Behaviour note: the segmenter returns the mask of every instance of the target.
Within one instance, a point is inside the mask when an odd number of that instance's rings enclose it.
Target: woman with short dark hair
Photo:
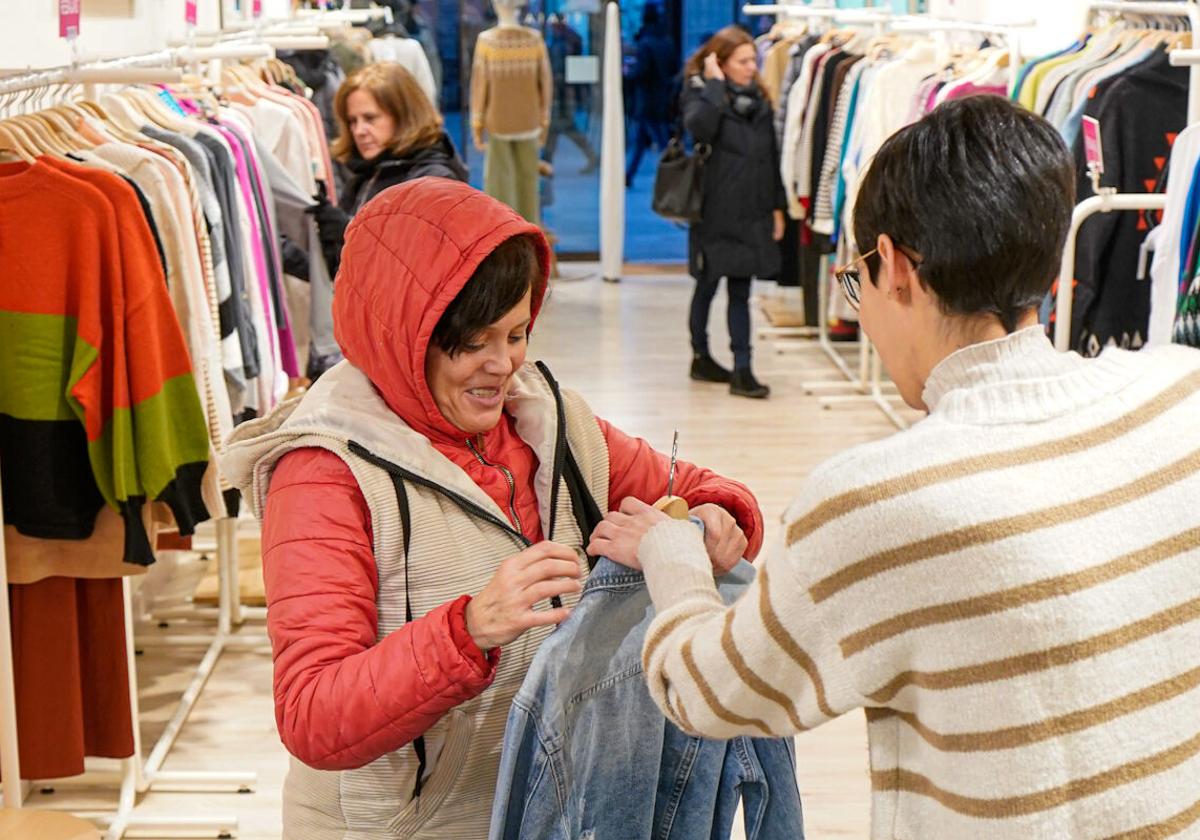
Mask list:
[[[642,653],[650,692],[671,719],[706,737],[795,734],[862,707],[866,710],[872,774],[874,838],[970,838],[1195,837],[1200,816],[1200,538],[1195,507],[1200,485],[1200,352],[1175,345],[1132,353],[1114,348],[1094,360],[1054,350],[1037,318],[1037,307],[1056,279],[1074,204],[1075,164],[1053,125],[999,96],[950,101],[883,143],[859,188],[853,228],[861,255],[836,274],[908,406],[929,412],[925,420],[899,435],[846,452],[811,473],[786,517],[786,549],[769,558],[740,602],[724,608],[694,532],[634,499],[597,528],[590,550],[642,569],[658,612]]]
[[[752,375],[749,301],[752,278],[775,278],[780,270],[779,240],[783,238],[786,198],[779,172],[779,151],[773,127],[772,108],[758,76],[756,43],[745,30],[732,25],[717,32],[686,63],[680,106],[683,124],[694,140],[708,149],[703,168],[703,202],[700,222],[691,226],[689,234],[689,271],[696,283],[689,319],[693,355],[690,376],[697,381],[729,383],[733,395],[766,399],[770,390]],[[733,373],[719,365],[710,354],[707,327],[711,306],[721,278],[726,277],[728,297],[727,317],[734,363]]]
[[[301,398],[238,430],[227,453],[226,470],[263,516],[263,564],[275,666],[276,717],[283,742],[294,757],[284,792],[284,835],[291,839],[486,838],[508,709],[542,640],[576,602],[588,565],[582,549],[588,537],[575,515],[571,486],[592,496],[602,511],[630,494],[653,503],[666,487],[669,459],[597,417],[577,394],[559,388],[546,369],[525,364],[528,337],[545,297],[550,256],[544,236],[509,208],[462,183],[427,177],[385,192],[363,209],[350,226],[334,307],[336,337],[346,357]],[[744,486],[692,465],[679,464],[674,487],[705,525],[715,569],[722,571],[758,552],[763,524],[755,499]]]

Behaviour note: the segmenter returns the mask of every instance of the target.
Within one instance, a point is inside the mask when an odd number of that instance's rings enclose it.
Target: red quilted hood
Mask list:
[[[461,442],[464,435],[441,415],[429,390],[424,372],[427,349],[437,322],[483,260],[503,242],[516,235],[530,235],[535,240],[544,277],[549,277],[550,250],[539,228],[531,224],[506,205],[458,181],[428,176],[383,191],[356,215],[347,230],[333,305],[335,337],[346,358],[367,375],[389,405],[410,427],[434,441]],[[540,295],[532,301],[532,314],[535,320],[543,302]]]

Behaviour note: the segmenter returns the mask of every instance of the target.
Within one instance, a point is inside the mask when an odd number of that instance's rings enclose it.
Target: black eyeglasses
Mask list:
[[[873,250],[852,260],[845,265],[834,270],[834,274],[840,284],[843,293],[848,303],[854,311],[858,311],[861,300],[861,275],[859,269],[855,267],[856,263],[863,261],[878,253],[878,248]]]
[[[855,265],[879,253],[877,248],[856,258],[843,266],[834,270],[834,274],[839,283],[847,301],[854,311],[858,312],[861,301],[861,272]],[[906,248],[896,242],[896,248],[902,253],[918,268],[922,261]]]

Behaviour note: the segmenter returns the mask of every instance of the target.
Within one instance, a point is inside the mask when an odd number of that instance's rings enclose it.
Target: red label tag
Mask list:
[[[196,0],[185,0],[185,21],[187,25],[194,26],[197,24],[197,4]]]
[[[58,0],[60,38],[71,39],[78,37],[80,26],[80,14],[81,0]]]
[[[1099,121],[1092,117],[1084,116],[1082,122],[1082,130],[1085,148],[1085,157],[1090,167],[1094,167],[1098,173],[1103,174],[1104,168],[1100,127]]]
[[[252,17],[257,18],[261,17],[262,13],[262,0],[253,0],[252,5]]]

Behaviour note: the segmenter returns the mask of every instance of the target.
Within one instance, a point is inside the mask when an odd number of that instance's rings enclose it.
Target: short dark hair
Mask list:
[[[519,303],[526,293],[532,289],[535,302],[541,297],[545,286],[545,276],[539,260],[537,247],[530,236],[518,235],[503,242],[480,263],[466,284],[440,318],[432,334],[431,342],[449,355],[457,355],[472,339]]]
[[[936,294],[945,312],[958,315],[995,314],[1011,333],[1023,313],[1042,302],[1059,272],[1061,257],[1074,206],[1076,174],[1073,159],[1056,129],[1048,121],[1001,97],[985,95],[947,102],[919,121],[899,131],[883,144],[862,180],[854,215],[854,233],[860,252],[869,252],[881,233],[920,255],[919,279]],[[873,278],[878,275],[879,260],[876,256],[867,262]]]

